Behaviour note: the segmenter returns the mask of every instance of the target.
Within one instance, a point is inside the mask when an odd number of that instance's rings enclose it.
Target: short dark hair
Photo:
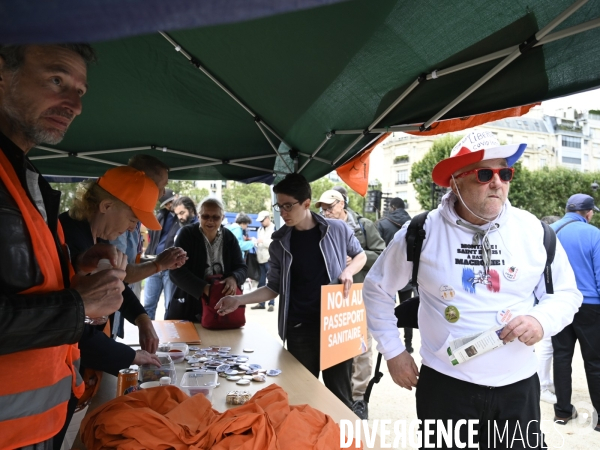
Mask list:
[[[281,181],[273,187],[273,192],[276,194],[282,194],[291,196],[301,203],[307,199],[311,199],[312,191],[309,183],[303,176],[297,173],[290,173]]]
[[[12,72],[17,71],[22,65],[24,61],[26,48],[35,44],[15,45],[4,45],[0,44],[0,56],[4,59],[6,69]],[[63,44],[50,44],[70,50],[80,55],[86,64],[86,66],[97,61],[97,56],[95,51],[89,44],[83,43],[65,43]]]
[[[238,214],[235,220],[235,223],[240,224],[250,224],[252,223],[252,219],[247,215],[244,213],[242,212]]]
[[[128,166],[132,167],[138,170],[143,172],[152,178],[155,177],[159,177],[162,170],[169,171],[169,166],[157,158],[153,156],[145,154],[137,154],[130,158],[128,162]]]
[[[191,198],[186,196],[183,196],[176,199],[173,204],[172,207],[173,210],[178,206],[182,205],[183,206],[190,212],[195,216],[198,216],[197,211],[194,202]]]
[[[551,224],[561,219],[561,217],[552,215],[550,216],[546,216],[541,218],[541,221],[547,224]]]
[[[403,209],[405,208],[405,204],[403,200],[401,198],[397,197],[394,198],[390,200],[390,207],[393,207],[397,209]]]

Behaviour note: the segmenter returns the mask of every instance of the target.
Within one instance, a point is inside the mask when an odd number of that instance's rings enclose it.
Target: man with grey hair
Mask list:
[[[0,365],[8,370],[0,371],[0,384],[3,388],[0,397],[0,434],[3,448],[50,449],[61,445],[63,436],[58,434],[64,424],[71,395],[80,396],[85,388],[78,372],[79,358],[78,341],[84,329],[84,317],[98,317],[110,314],[121,307],[126,258],[114,246],[103,244],[96,245],[80,256],[75,263],[77,274],[70,278],[69,259],[58,220],[60,192],[54,191],[27,158],[27,153],[38,144],[56,144],[61,141],[72,122],[82,111],[81,97],[87,92],[87,65],[95,59],[93,48],[84,44],[53,45],[0,46],[0,222],[0,251],[5,261],[0,272]],[[100,259],[109,259],[114,268],[86,276],[96,269]]]

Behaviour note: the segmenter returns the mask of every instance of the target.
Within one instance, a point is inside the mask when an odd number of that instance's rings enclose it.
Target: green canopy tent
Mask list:
[[[123,164],[136,152],[153,153],[172,167],[172,179],[272,180],[272,174],[299,171],[312,181],[347,162],[385,131],[425,131],[437,120],[470,116],[536,102],[598,87],[600,83],[600,0],[580,0],[497,0],[493,2],[381,0],[356,0],[244,22],[124,38],[95,44],[100,61],[89,70],[89,92],[84,99],[84,112],[74,122],[62,143],[54,147],[40,145],[29,153],[43,174],[98,176],[111,166]]]

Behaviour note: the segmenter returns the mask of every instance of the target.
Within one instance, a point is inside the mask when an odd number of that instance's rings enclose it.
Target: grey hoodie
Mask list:
[[[320,249],[323,255],[331,285],[339,283],[338,278],[346,267],[346,256],[354,257],[363,252],[358,240],[354,237],[354,233],[343,221],[326,219],[316,214],[311,212],[321,231]],[[270,257],[269,262],[270,266],[267,278],[267,287],[278,294],[280,298],[280,302],[278,322],[278,334],[285,341],[289,308],[289,300],[290,272],[293,256],[290,251],[290,243],[292,227],[284,226],[272,235],[272,242],[269,248]]]

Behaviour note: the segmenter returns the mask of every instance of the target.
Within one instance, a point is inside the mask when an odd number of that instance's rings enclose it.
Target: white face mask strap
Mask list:
[[[501,212],[493,219],[489,220],[491,219],[484,218],[474,213],[467,205],[462,198],[458,185],[458,184],[455,179],[453,174],[452,173],[451,177],[454,182],[456,188],[456,192],[460,201],[465,208],[474,216],[480,219],[489,223],[492,223],[492,221],[497,219],[499,216]],[[488,233],[490,231],[491,227],[491,225],[488,229]],[[486,235],[487,237],[487,232]]]

